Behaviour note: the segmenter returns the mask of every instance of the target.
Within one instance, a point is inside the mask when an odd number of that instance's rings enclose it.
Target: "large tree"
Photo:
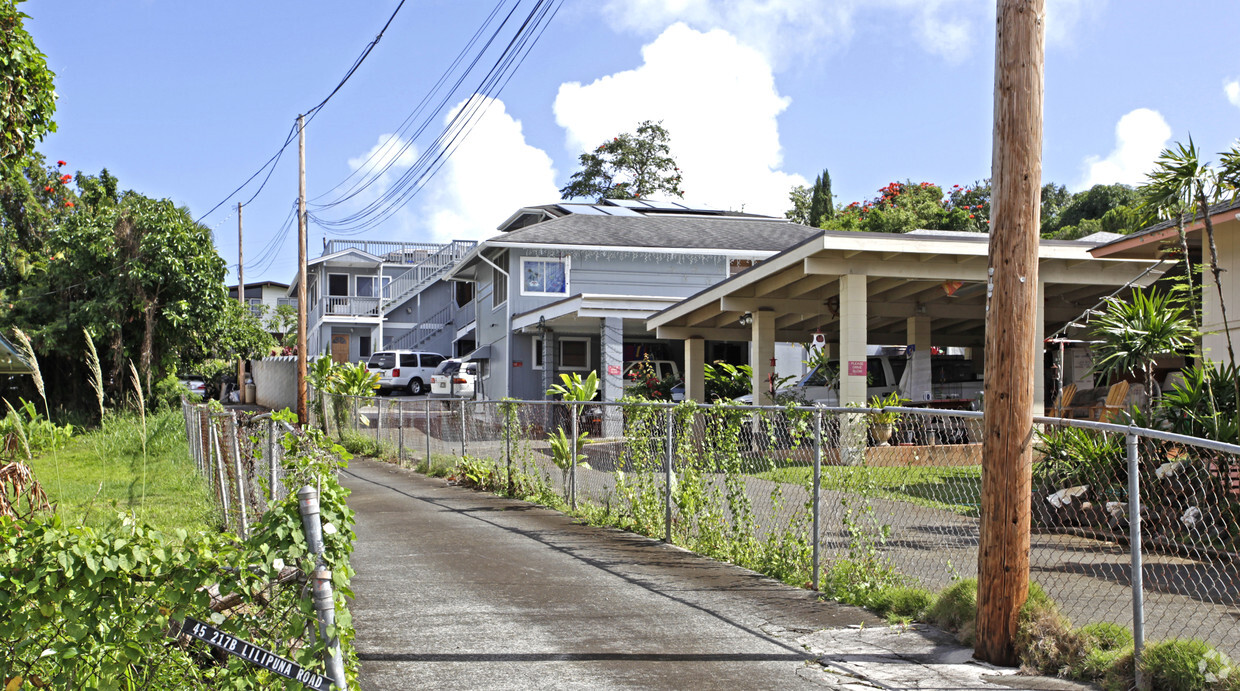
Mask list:
[[[0,328],[18,326],[31,333],[40,357],[49,359],[55,377],[69,383],[82,377],[83,328],[96,340],[114,394],[123,389],[128,360],[134,361],[148,390],[154,380],[181,366],[213,355],[236,356],[232,335],[248,333],[223,318],[228,300],[224,285],[225,263],[215,250],[209,229],[194,222],[188,211],[167,200],[155,200],[133,191],[120,192],[116,179],[105,170],[98,176],[77,175],[78,195],[57,207],[59,214],[30,245],[32,250],[24,272],[10,272],[1,288],[12,309],[0,312]],[[66,400],[75,396],[71,383],[62,396]]]
[[[17,6],[23,0],[0,0],[0,78],[0,161],[6,165],[23,160],[47,134],[57,129],[52,117],[55,110],[54,73],[47,68],[46,60],[24,28],[23,22],[28,16],[18,11]]]
[[[572,175],[568,184],[559,190],[563,198],[624,199],[647,197],[660,193],[682,198],[680,171],[671,153],[669,134],[661,124],[646,120],[639,125],[635,133],[622,133],[601,144],[595,150],[579,155],[580,170]]]

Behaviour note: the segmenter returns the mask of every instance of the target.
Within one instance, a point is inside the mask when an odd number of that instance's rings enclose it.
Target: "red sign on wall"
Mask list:
[[[622,373],[620,365],[607,365],[607,375],[619,375]]]
[[[867,362],[863,360],[861,361],[848,361],[848,375],[853,376],[866,376],[867,372]]]
[[[514,360],[512,364],[513,368],[519,368],[523,366],[523,361],[518,361]]]

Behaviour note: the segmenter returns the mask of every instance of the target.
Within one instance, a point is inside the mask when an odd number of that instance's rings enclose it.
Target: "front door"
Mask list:
[[[331,354],[333,362],[338,363],[347,363],[349,360],[349,334],[333,334],[331,338]]]

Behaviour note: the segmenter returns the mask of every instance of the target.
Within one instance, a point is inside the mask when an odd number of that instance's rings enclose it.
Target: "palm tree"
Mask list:
[[[1184,317],[1185,308],[1181,301],[1168,295],[1136,289],[1129,300],[1110,298],[1103,315],[1096,319],[1093,336],[1101,342],[1094,347],[1098,358],[1093,369],[1107,376],[1127,374],[1140,371],[1145,375],[1146,414],[1152,412],[1154,397],[1154,358],[1160,354],[1173,353],[1189,348],[1195,340],[1196,330]]]
[[[1159,218],[1174,216],[1177,220],[1181,250],[1184,256],[1189,293],[1192,294],[1192,274],[1184,225],[1186,216],[1195,206],[1202,217],[1210,255],[1210,265],[1219,299],[1220,311],[1231,366],[1235,368],[1236,362],[1223,291],[1220,280],[1221,270],[1219,266],[1210,209],[1210,204],[1218,199],[1220,175],[1206,163],[1201,160],[1191,136],[1188,145],[1180,143],[1161,152],[1154,171],[1148,175],[1148,182],[1139,189],[1141,200],[1140,208],[1150,217]],[[1223,180],[1229,179],[1228,170],[1233,177],[1240,177],[1234,172],[1240,168],[1240,154],[1233,152],[1223,156],[1224,167]],[[1202,323],[1194,304],[1193,315],[1197,328],[1201,329]],[[1240,401],[1240,380],[1234,384],[1236,397]],[[1240,425],[1240,411],[1237,411],[1237,424]]]

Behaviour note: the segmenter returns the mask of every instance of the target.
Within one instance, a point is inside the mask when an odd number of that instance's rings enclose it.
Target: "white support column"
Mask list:
[[[847,274],[840,277],[840,381],[839,402],[841,406],[852,404],[863,404],[867,402],[867,378],[865,369],[867,361],[867,281],[865,275]]]
[[[1034,387],[1032,409],[1032,415],[1039,416],[1045,414],[1045,369],[1044,362],[1045,340],[1045,299],[1046,293],[1044,281],[1039,280],[1037,295],[1036,323],[1034,331],[1036,340],[1033,380]]]
[[[753,405],[770,405],[774,404],[769,395],[770,389],[770,379],[774,371],[772,364],[774,353],[775,312],[769,310],[760,310],[752,313],[752,329],[750,353],[750,365],[752,369]]]
[[[601,318],[600,340],[602,383],[602,401],[619,401],[624,395],[623,366],[623,319],[618,317]],[[621,408],[613,406],[603,406],[603,421],[602,436],[611,438],[621,436],[623,431],[623,421]]]
[[[923,401],[933,399],[931,349],[931,319],[927,316],[915,316],[907,319],[907,344],[914,347],[914,351],[907,364],[908,371],[905,378],[908,383],[906,391],[901,392],[902,396],[912,401]]]
[[[705,403],[704,370],[704,338],[686,338],[684,342],[684,354],[685,370],[684,374],[685,390],[685,399]]]

